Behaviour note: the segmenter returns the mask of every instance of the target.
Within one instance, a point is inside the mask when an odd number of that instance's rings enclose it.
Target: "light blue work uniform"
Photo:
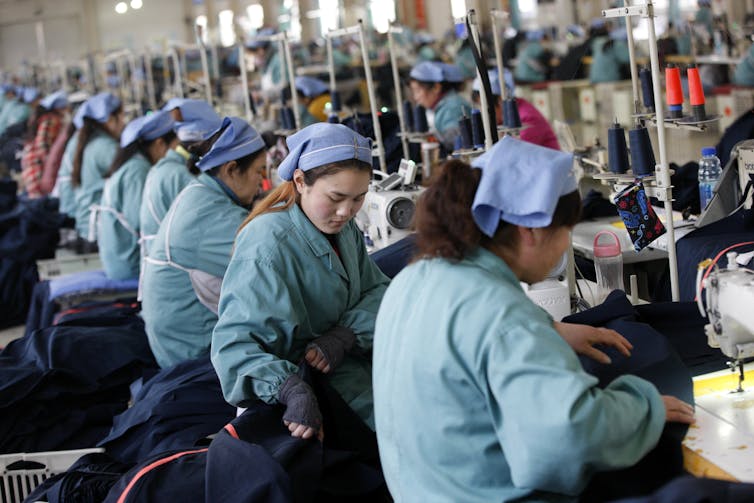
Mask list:
[[[142,297],[142,313],[150,346],[158,364],[164,368],[208,353],[213,329],[217,321],[216,302],[205,287],[214,281],[219,285],[229,262],[236,232],[249,211],[236,204],[216,180],[207,174],[201,174],[184,189],[172,204],[151,246],[149,255],[145,260],[141,289]]]
[[[465,79],[473,79],[477,72],[476,64],[473,55],[472,48],[467,44],[465,44],[460,47],[455,56],[454,61],[455,65],[459,67]]]
[[[625,42],[621,40],[612,40],[610,47],[604,47],[609,39],[604,39],[597,45],[597,49],[594,54],[589,73],[590,82],[594,83],[613,82],[622,80],[621,70],[621,66],[630,63],[629,51]]]
[[[395,502],[575,501],[594,472],[633,465],[657,443],[665,423],[665,409],[660,395],[652,384],[634,376],[620,376],[603,390],[597,389],[597,379],[584,371],[575,353],[554,329],[550,316],[528,299],[515,275],[501,258],[480,247],[458,263],[438,258],[421,260],[405,268],[393,280],[382,301],[376,323],[373,359],[373,377],[377,434],[383,472]]]
[[[745,56],[736,67],[733,76],[733,81],[736,85],[754,87],[754,45],[752,45],[747,52]]]
[[[0,134],[2,134],[8,127],[26,120],[30,114],[30,106],[18,99],[14,99],[7,102],[0,113]]]
[[[76,131],[67,142],[61,161],[61,163],[56,183],[56,191],[59,198],[59,211],[75,218],[76,210],[76,206],[74,188],[71,182],[71,177],[73,166],[73,159],[77,148],[78,140],[78,131]]]
[[[104,177],[112,163],[119,149],[118,142],[108,134],[98,130],[84,148],[81,166],[81,183],[74,191],[76,210],[75,208],[76,229],[80,237],[88,240],[90,236],[90,222],[91,206],[100,202],[104,185]]]
[[[243,407],[257,397],[268,403],[276,403],[279,389],[285,380],[296,372],[308,343],[336,326],[350,328],[356,336],[355,347],[329,375],[330,384],[362,419],[374,428],[370,354],[376,313],[389,280],[367,255],[362,234],[351,220],[336,236],[338,254],[323,233],[312,224],[296,203],[288,209],[259,216],[246,225],[239,234],[222,286],[218,322],[213,333],[211,359],[220,379],[226,401]]]
[[[460,133],[458,122],[464,115],[468,117],[471,113],[471,106],[467,100],[454,91],[449,91],[439,100],[434,109],[434,127],[438,135],[441,142],[448,151],[452,151],[454,146],[455,139]]]
[[[140,225],[139,213],[144,185],[152,163],[141,154],[136,154],[128,160],[109,178],[105,182],[100,204],[96,209],[98,216],[97,238],[100,258],[107,277],[111,279],[127,279],[139,277],[140,263],[139,229]]]
[[[547,66],[540,61],[544,53],[544,49],[539,41],[527,41],[517,57],[518,61],[514,70],[514,76],[516,81],[529,82],[541,82],[546,80],[547,76]]]
[[[170,149],[166,155],[154,165],[148,173],[143,192],[139,214],[140,229],[144,255],[148,255],[150,246],[156,235],[160,226],[172,203],[178,195],[188,184],[196,179],[188,170],[186,164],[190,154],[180,146],[176,149]]]

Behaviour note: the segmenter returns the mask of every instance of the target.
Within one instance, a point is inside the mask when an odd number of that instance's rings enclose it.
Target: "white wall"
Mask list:
[[[143,7],[138,10],[129,9],[125,14],[117,14],[114,9],[115,0],[98,0],[97,19],[102,50],[106,50],[122,48],[141,49],[148,45],[160,45],[169,40],[187,41],[187,30],[185,22],[187,15],[184,2],[179,0],[143,0]]]

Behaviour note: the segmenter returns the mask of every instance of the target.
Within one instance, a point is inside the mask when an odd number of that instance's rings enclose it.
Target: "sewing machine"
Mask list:
[[[424,189],[413,184],[417,171],[415,162],[403,159],[401,163],[398,172],[385,176],[381,179],[373,181],[365,197],[364,205],[355,217],[356,225],[364,232],[367,248],[371,251],[383,248],[411,234],[414,215],[418,198]],[[381,175],[381,172],[374,172]]]
[[[719,347],[723,353],[732,360],[728,363],[732,371],[739,370],[738,386],[735,392],[743,392],[742,383],[744,379],[744,360],[754,355],[754,271],[738,267],[735,253],[729,253],[728,257],[729,265],[727,269],[714,269],[705,282],[707,305],[706,311],[710,322],[705,328],[708,338],[708,342],[711,347]]]

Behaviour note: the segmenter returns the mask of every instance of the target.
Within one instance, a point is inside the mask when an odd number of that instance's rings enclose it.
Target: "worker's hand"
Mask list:
[[[325,334],[315,339],[306,347],[305,354],[305,359],[310,366],[324,373],[328,373],[337,367],[343,359],[345,355],[353,346],[355,342],[355,336],[352,330],[344,327],[335,326]]]
[[[567,323],[558,322],[554,322],[554,327],[561,336],[574,350],[577,354],[581,354],[601,363],[606,364],[611,363],[611,359],[602,351],[594,347],[596,345],[602,345],[614,347],[621,353],[626,356],[630,356],[633,348],[632,344],[620,334],[612,329],[593,327],[588,325]]]
[[[666,411],[666,422],[675,422],[689,424],[693,424],[695,421],[694,410],[692,406],[685,402],[673,396],[667,395],[662,395],[662,399],[664,403]]]
[[[322,440],[324,435],[322,427],[322,418],[316,397],[311,387],[296,375],[291,375],[285,380],[278,393],[278,401],[287,406],[282,420],[290,431],[292,436],[307,439],[311,438],[316,435],[318,439]]]

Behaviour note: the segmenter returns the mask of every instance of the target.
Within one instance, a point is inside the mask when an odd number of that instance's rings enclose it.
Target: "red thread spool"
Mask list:
[[[680,69],[672,65],[668,65],[665,70],[666,86],[666,98],[671,117],[678,118],[682,116],[683,94],[681,80]]]
[[[698,69],[695,65],[690,65],[687,70],[688,84],[689,88],[690,102],[695,120],[700,121],[706,119],[705,104],[705,98],[702,84]]]

